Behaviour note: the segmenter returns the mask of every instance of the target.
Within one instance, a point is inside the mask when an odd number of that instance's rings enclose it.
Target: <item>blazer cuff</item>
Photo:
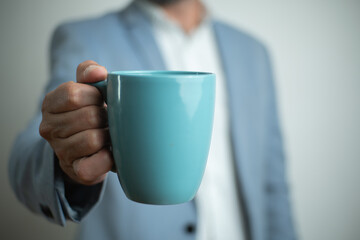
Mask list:
[[[64,226],[66,221],[59,195],[56,189],[56,181],[54,181],[55,163],[54,154],[53,150],[49,144],[45,140],[44,142],[43,149],[41,158],[42,158],[41,166],[41,170],[36,174],[37,176],[35,183],[35,188],[38,193],[39,199],[39,209],[42,214],[50,221]]]
[[[48,161],[53,163],[54,183],[55,192],[56,196],[56,202],[59,210],[58,219],[61,225],[65,225],[66,219],[76,222],[80,222],[83,217],[94,207],[100,202],[104,193],[105,187],[107,180],[107,176],[104,181],[98,184],[91,186],[87,186],[75,183],[71,180],[67,176],[62,170],[59,165],[59,161],[56,156],[49,144],[47,144],[50,149],[49,152],[49,158],[52,158],[52,161]]]

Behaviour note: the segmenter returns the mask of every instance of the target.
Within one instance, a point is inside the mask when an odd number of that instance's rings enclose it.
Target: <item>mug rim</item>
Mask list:
[[[168,70],[131,70],[129,71],[113,71],[109,73],[108,72],[108,76],[131,76],[136,77],[141,76],[145,77],[146,76],[167,77],[171,76],[173,77],[177,76],[186,77],[207,76],[215,75],[214,73],[197,71],[182,71],[174,70],[176,71]]]

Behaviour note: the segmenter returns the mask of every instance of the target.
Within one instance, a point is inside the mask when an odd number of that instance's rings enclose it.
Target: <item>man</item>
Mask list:
[[[66,218],[80,223],[80,239],[266,239],[294,239],[295,235],[292,220],[285,177],[283,149],[277,114],[274,89],[269,60],[265,48],[253,38],[213,19],[199,0],[139,0],[132,3],[124,10],[96,19],[62,25],[54,33],[51,50],[51,76],[42,105],[42,111],[16,141],[10,162],[10,177],[12,186],[18,198],[33,211],[44,215],[51,221],[64,226]],[[125,198],[115,174],[111,172],[113,161],[109,145],[109,136],[106,117],[106,108],[97,89],[81,83],[105,80],[107,70],[133,70],[158,69],[210,71],[217,74],[217,94],[213,138],[207,167],[202,184],[195,200],[184,204],[169,206],[152,206],[133,202]],[[71,82],[75,71],[77,83]]]

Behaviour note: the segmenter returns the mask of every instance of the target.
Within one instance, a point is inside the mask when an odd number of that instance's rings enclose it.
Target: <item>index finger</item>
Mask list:
[[[84,84],[79,83],[75,83],[70,81],[62,84],[57,88],[46,95],[42,107],[42,112],[47,112],[55,114],[60,113],[71,111],[82,108],[87,106],[94,105],[103,106],[103,99],[99,91],[94,87]]]

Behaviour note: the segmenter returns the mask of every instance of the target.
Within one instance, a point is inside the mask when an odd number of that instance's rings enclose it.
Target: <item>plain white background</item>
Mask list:
[[[295,1],[275,0],[271,1],[215,0],[205,0],[214,15],[252,34],[263,41],[271,51],[278,92],[279,104],[288,158],[288,169],[296,223],[300,238],[312,240],[323,239],[360,239],[360,233],[360,125],[360,1],[340,0]],[[0,239],[72,239],[77,226],[71,222],[64,228],[49,223],[42,218],[34,215],[16,200],[9,186],[7,171],[7,162],[11,145],[19,131],[24,128],[35,112],[39,102],[39,97],[48,78],[48,66],[47,59],[49,39],[54,29],[60,22],[100,15],[110,11],[116,11],[126,4],[128,0],[67,0],[57,1],[35,0],[31,1],[21,0],[1,0],[0,5],[0,176]]]

